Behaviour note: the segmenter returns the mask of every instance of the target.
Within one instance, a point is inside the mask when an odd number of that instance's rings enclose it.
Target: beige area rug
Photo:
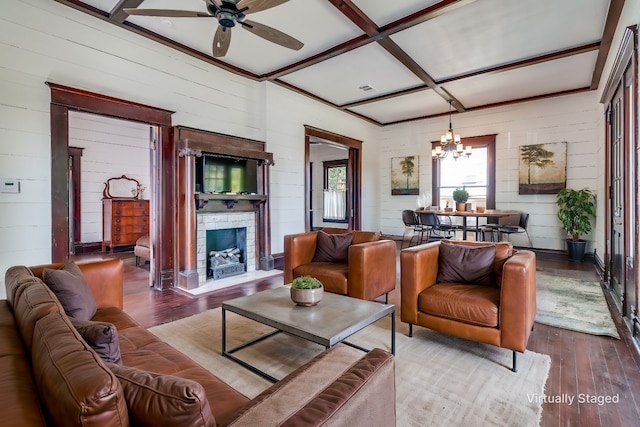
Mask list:
[[[511,351],[448,336],[419,327],[414,327],[414,337],[407,337],[408,326],[398,320],[396,336],[396,386],[397,426],[415,426],[538,426],[542,412],[541,399],[550,366],[549,356],[528,351],[524,354],[518,354],[518,373],[510,371],[512,355]],[[150,331],[188,355],[223,380],[247,396],[252,398],[271,385],[268,381],[221,355],[221,309],[214,309],[194,316],[151,328]],[[239,357],[252,363],[277,378],[282,378],[323,350],[321,346],[282,333],[235,353]],[[227,349],[272,330],[267,327],[227,311]],[[390,351],[390,320],[388,316],[351,337],[349,341],[367,348],[377,347]]]
[[[602,335],[620,339],[618,332],[612,318],[601,286],[599,282],[581,280],[556,276],[538,271],[537,276],[537,311],[536,322],[565,329],[597,335]]]

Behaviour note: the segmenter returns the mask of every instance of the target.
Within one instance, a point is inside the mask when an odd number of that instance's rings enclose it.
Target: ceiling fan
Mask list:
[[[295,38],[269,26],[251,20],[245,19],[245,15],[269,9],[287,2],[290,0],[203,0],[206,4],[207,12],[164,9],[147,9],[127,8],[123,10],[130,15],[161,17],[204,17],[217,19],[219,25],[214,36],[212,53],[214,57],[224,57],[228,51],[231,39],[231,29],[237,24],[256,35],[281,46],[294,50],[299,50],[304,44]]]

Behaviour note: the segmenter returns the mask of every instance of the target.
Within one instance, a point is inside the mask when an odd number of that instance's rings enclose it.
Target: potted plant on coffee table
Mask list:
[[[558,193],[556,203],[559,207],[557,215],[568,235],[567,240],[567,248],[570,260],[583,262],[587,241],[580,238],[592,231],[592,220],[595,216],[595,195],[587,188],[579,190],[568,189],[564,188]]]
[[[456,203],[456,210],[459,211],[465,211],[466,209],[466,203],[469,197],[469,194],[467,190],[463,187],[464,188],[456,188],[453,192],[453,198]]]
[[[291,286],[291,297],[292,301],[301,306],[313,306],[320,302],[322,298],[324,290],[322,283],[316,278],[309,276],[304,276],[293,279]]]

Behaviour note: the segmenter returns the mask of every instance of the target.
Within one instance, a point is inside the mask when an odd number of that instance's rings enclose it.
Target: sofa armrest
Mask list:
[[[263,425],[348,426],[353,427],[379,425],[390,426],[396,424],[395,401],[395,361],[392,355],[380,349],[375,349],[365,354],[342,343],[321,354],[260,394],[239,411],[235,415],[229,425],[234,427]]]
[[[417,324],[418,306],[418,296],[422,291],[436,283],[438,268],[438,261],[440,242],[433,242],[428,244],[416,246],[402,250],[400,253],[401,277],[401,320],[408,323]]]
[[[297,267],[301,265],[310,263],[314,256],[316,250],[317,236],[318,232],[307,232],[289,235],[286,235],[284,239],[284,283],[287,284],[293,282],[293,270]]]
[[[348,296],[366,300],[372,300],[395,289],[396,279],[396,242],[389,240],[380,240],[364,243],[351,245],[349,248],[349,263]]]
[[[500,303],[501,346],[517,351],[524,352],[536,315],[536,257],[534,252],[526,250],[519,250],[505,262],[503,267]],[[502,325],[509,325],[503,328]]]
[[[83,274],[96,302],[98,309],[112,307],[123,308],[123,272],[124,268],[122,260],[113,258],[98,260],[83,262],[78,262],[77,264]],[[42,280],[44,269],[57,269],[63,266],[63,262],[29,267],[33,274]]]

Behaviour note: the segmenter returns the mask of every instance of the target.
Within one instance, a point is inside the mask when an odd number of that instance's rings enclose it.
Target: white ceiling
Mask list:
[[[57,0],[125,28],[140,27],[152,38],[159,35],[174,42],[177,48],[187,47],[194,50],[194,55],[210,63],[257,80],[269,80],[380,125],[445,114],[449,111],[448,99],[460,112],[500,104],[595,89],[607,52],[617,19],[606,18],[621,8],[610,6],[610,0],[450,0],[437,1],[397,0],[291,0],[273,8],[252,14],[247,18],[277,29],[303,42],[305,46],[297,52],[269,42],[237,26],[233,28],[230,48],[224,58],[211,57],[212,41],[218,24],[215,18],[167,18],[123,15],[121,8],[128,7],[206,11],[204,0]],[[362,91],[361,86],[370,86],[374,90]],[[611,0],[612,5],[619,5],[620,0]]]

